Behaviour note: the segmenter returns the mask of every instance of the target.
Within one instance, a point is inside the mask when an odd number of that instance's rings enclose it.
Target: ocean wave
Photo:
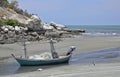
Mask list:
[[[118,33],[109,33],[97,32],[93,33],[87,32],[89,33],[82,33],[83,36],[119,36],[120,34]]]

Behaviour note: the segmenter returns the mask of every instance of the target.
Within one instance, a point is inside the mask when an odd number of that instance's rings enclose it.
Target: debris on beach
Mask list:
[[[38,71],[42,71],[44,69],[40,68],[38,69],[36,70]]]

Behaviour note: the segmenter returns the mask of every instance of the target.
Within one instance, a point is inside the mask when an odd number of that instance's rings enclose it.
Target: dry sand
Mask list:
[[[72,76],[81,77],[114,77],[119,77],[120,73],[120,60],[116,61],[114,61],[110,63],[98,63],[94,66],[92,63],[90,64],[81,65],[83,64],[70,65],[66,65],[57,67],[51,67],[50,69],[46,69],[41,71],[30,72],[28,73],[24,73],[12,75],[5,76],[8,77],[74,77]],[[66,38],[61,40],[64,40],[55,44],[56,51],[60,54],[64,53],[68,50],[71,45],[75,45],[77,48],[73,54],[75,54],[81,52],[86,52],[99,49],[115,47],[120,47],[120,37],[116,36],[104,37],[92,37],[78,36],[80,37],[72,38]],[[10,44],[0,45],[0,58],[12,57],[9,55],[12,53],[13,53],[18,56],[21,55],[23,55],[22,46],[17,43],[15,44]],[[28,45],[27,46],[28,53],[29,55],[36,54],[43,52],[50,51],[48,41],[42,41],[38,42],[32,42]],[[2,77],[1,75],[0,77]]]

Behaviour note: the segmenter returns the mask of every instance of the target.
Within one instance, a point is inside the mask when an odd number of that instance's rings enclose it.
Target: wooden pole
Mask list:
[[[24,44],[24,52],[25,58],[27,58],[27,54],[26,45],[25,40],[23,46]]]
[[[53,44],[54,44],[52,37],[50,40],[50,44],[52,56],[54,59],[55,57],[54,53],[56,52]]]

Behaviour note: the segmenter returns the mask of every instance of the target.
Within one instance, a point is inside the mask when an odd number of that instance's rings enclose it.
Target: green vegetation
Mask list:
[[[20,24],[19,23],[17,20],[11,19],[6,19],[5,22],[6,25],[16,26]]]
[[[12,0],[11,3],[10,2],[8,7],[14,10],[18,8],[18,2],[16,0]]]
[[[18,8],[19,5],[17,1],[16,0],[12,0],[9,4],[9,6],[8,7],[12,9],[18,13],[19,14],[26,15],[24,16],[31,17],[32,14],[30,14],[25,10],[24,12],[22,9]]]
[[[29,14],[26,10],[24,11],[17,6],[19,6],[18,1],[14,0],[13,0],[10,2],[7,0],[0,0],[0,7],[10,8],[11,9],[15,11],[16,13],[27,16],[27,17],[31,17],[32,14]]]
[[[0,18],[0,26],[3,26],[5,23],[4,19]]]
[[[29,14],[26,9],[24,12],[24,15],[30,18],[32,15],[33,14]]]
[[[31,14],[29,14],[26,9],[24,12],[23,10],[19,8],[19,5],[17,1],[15,0],[11,0],[11,2],[10,2],[7,0],[0,0],[0,7],[1,7],[5,8],[10,9],[10,10],[7,11],[11,11],[12,10],[11,9],[16,12],[17,13],[25,16],[29,18],[33,15]],[[21,26],[25,24],[20,23],[16,20],[12,19],[3,19],[2,16],[4,14],[0,13],[0,26],[6,25],[17,26],[15,25]]]
[[[20,23],[16,20],[12,19],[6,19],[0,18],[0,26],[6,25],[17,26],[21,26],[24,25]]]
[[[0,0],[0,6],[3,7],[8,7],[9,3],[8,0]]]

